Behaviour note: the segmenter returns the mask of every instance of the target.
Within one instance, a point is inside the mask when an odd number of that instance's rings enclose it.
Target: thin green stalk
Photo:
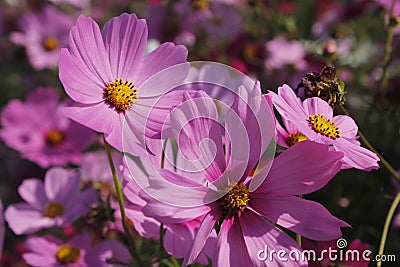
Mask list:
[[[380,244],[378,252],[378,255],[382,256],[383,254],[385,245],[387,238],[388,233],[392,219],[398,205],[399,205],[400,201],[400,193],[398,193],[393,201],[391,205],[388,213],[386,217],[386,219],[382,233],[381,238]],[[381,261],[377,261],[377,267],[381,267],[382,263]]]
[[[163,244],[164,240],[164,226],[161,222],[159,232],[160,238],[159,243],[160,241],[159,246],[159,252],[158,250],[159,257],[158,255],[159,261],[163,258],[164,250]]]
[[[394,28],[390,23],[390,21],[394,14],[394,7],[397,0],[392,0],[392,2],[388,13],[389,19],[387,27],[388,27],[387,32],[385,47],[384,61],[382,79],[381,77],[380,84],[380,88],[379,88],[384,94],[385,92],[387,87],[388,79],[387,70],[390,64],[391,60],[393,38],[394,36]]]
[[[118,202],[120,209],[122,224],[128,241],[129,249],[130,252],[132,256],[137,262],[140,266],[144,266],[142,261],[137,250],[134,242],[131,235],[130,234],[129,228],[126,221],[126,217],[123,200],[123,195],[122,188],[121,184],[118,179],[113,161],[111,153],[111,149],[108,143],[105,139],[104,134],[103,136],[104,144],[108,159],[113,178]]]
[[[296,241],[297,243],[301,248],[302,244],[302,236],[300,234],[296,233]],[[299,195],[299,198],[303,198],[303,195]]]
[[[358,134],[365,145],[378,156],[381,162],[387,169],[396,179],[400,181],[400,176],[387,160],[373,147],[361,131],[362,130],[358,129]],[[341,110],[348,116],[352,117],[343,105],[340,105]]]

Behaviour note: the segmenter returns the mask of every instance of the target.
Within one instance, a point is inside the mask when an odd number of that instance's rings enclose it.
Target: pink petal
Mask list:
[[[374,169],[379,169],[379,163],[378,165],[379,158],[376,154],[369,150],[343,138],[339,138],[334,144],[335,149],[344,153],[343,161],[347,163],[348,165],[361,170],[370,171]]]
[[[180,45],[176,45],[168,42],[161,45],[156,49],[149,54],[145,56],[138,76],[139,80],[138,82],[141,84],[148,79],[154,75],[172,66],[180,64],[185,63],[187,58],[188,52],[185,46]],[[160,95],[164,93],[163,88],[164,87],[158,86],[159,87],[149,88],[143,92],[140,96],[147,97]],[[187,74],[189,70],[187,64],[181,64],[183,65],[171,68],[175,70],[178,76],[179,74],[179,70],[185,70],[181,74],[181,82],[185,79]],[[172,74],[174,72],[168,72]]]
[[[118,78],[127,79],[136,84],[139,78],[138,73],[145,52],[147,40],[147,25],[145,19],[138,19],[135,14],[129,14],[123,13],[118,17],[114,17],[105,24],[102,34],[104,41],[104,45],[109,58],[113,79]]]
[[[43,182],[37,179],[28,179],[23,181],[21,185],[18,187],[18,191],[20,195],[29,205],[38,210],[42,210],[48,201],[47,197],[46,196],[43,184]]]
[[[298,251],[301,257],[301,249],[294,240],[260,216],[250,211],[244,211],[239,218],[239,220],[241,229],[244,240],[247,247],[247,252],[253,262],[253,266],[307,266],[307,261],[303,261],[300,257],[300,261],[280,261],[276,254],[275,254],[273,258],[267,257],[264,262],[258,258],[258,256],[265,257],[273,250],[277,252],[281,251],[285,251],[285,255],[283,258],[290,259],[288,254],[292,251]],[[266,254],[259,253],[260,250],[264,250]]]
[[[307,194],[315,191],[321,188],[329,182],[339,171],[341,167],[340,159],[343,157],[343,154],[328,150],[330,146],[307,141],[303,141],[291,147],[285,151],[273,161],[272,166],[267,178],[261,186],[254,192],[255,196],[267,194],[276,196],[283,195]]]
[[[159,236],[160,228],[160,222],[159,222],[153,218],[145,216],[141,210],[141,208],[137,206],[131,205],[126,205],[125,208],[126,213],[127,217],[128,218],[132,221],[135,229],[142,237],[149,238],[156,238]]]
[[[102,91],[98,91],[104,88],[110,81],[114,81],[118,77],[113,77],[111,70],[107,52],[104,46],[100,30],[97,24],[90,18],[86,18],[82,15],[78,18],[76,26],[71,28],[68,50],[69,54],[63,51],[63,60],[60,61],[60,78],[64,85],[67,93],[71,93],[71,98],[78,100],[83,100],[87,99],[84,103],[92,103],[97,102],[102,95]],[[87,84],[77,81],[80,79],[91,83]],[[69,86],[68,81],[73,81]],[[83,91],[87,95],[81,95]],[[93,91],[90,93],[86,92],[89,90]],[[76,80],[71,76],[76,76]],[[86,98],[90,95],[90,100]],[[64,61],[67,57],[68,60]]]
[[[113,131],[117,132],[122,132],[121,127],[121,119],[120,117],[124,114],[119,114],[115,111],[109,108],[104,102],[101,102],[95,105],[77,104],[73,106],[67,107],[62,108],[63,114],[73,120],[81,124],[98,132],[106,133],[110,133]]]
[[[224,267],[233,267],[254,266],[251,259],[249,254],[245,243],[243,238],[243,234],[239,223],[235,217],[234,217],[223,220],[221,227],[218,237],[217,251],[214,259],[213,260],[213,266]],[[260,261],[256,266],[260,266]]]
[[[323,115],[326,119],[332,119],[333,115],[333,111],[332,109],[327,102],[317,97],[314,97],[304,100],[303,104],[305,112],[309,115],[319,114]]]
[[[182,63],[180,64],[171,66],[169,63],[166,68],[159,71],[150,77],[146,77],[147,79],[141,83],[138,89],[138,94],[139,98],[152,98],[160,96],[172,90],[182,83],[185,79],[189,70],[189,63]],[[154,64],[158,64],[159,61],[153,60]]]
[[[54,221],[48,218],[43,215],[42,211],[33,210],[30,206],[24,203],[17,203],[19,204],[10,205],[5,211],[4,216],[9,226],[15,234],[20,235],[30,233],[32,233],[41,229],[49,227],[54,225]]]
[[[336,239],[342,236],[340,227],[350,227],[347,223],[333,216],[320,204],[316,202],[299,198],[294,196],[287,196],[285,197],[269,197],[253,199],[250,205],[255,210],[281,226],[308,238],[314,240],[323,241]]]
[[[221,215],[218,210],[211,210],[204,218],[198,229],[195,237],[189,250],[186,255],[184,260],[181,266],[186,266],[191,264],[196,261],[196,260],[200,254],[204,247],[208,238],[211,234],[212,230],[213,230],[215,225],[219,219]]]
[[[334,119],[332,120],[340,130],[340,132],[343,138],[350,139],[354,139],[356,136],[358,131],[358,127],[355,122],[351,117],[343,115],[338,115],[332,118]]]
[[[85,104],[90,104],[97,103],[103,101],[103,91],[107,85],[102,80],[92,73],[87,66],[76,61],[66,48],[62,48],[60,53],[59,68],[59,77],[67,94],[75,101]]]
[[[72,196],[74,196],[79,189],[80,176],[79,173],[71,170],[67,170],[60,167],[53,167],[47,171],[45,177],[44,186],[46,194],[50,202],[56,202],[62,204],[68,201],[70,201]]]

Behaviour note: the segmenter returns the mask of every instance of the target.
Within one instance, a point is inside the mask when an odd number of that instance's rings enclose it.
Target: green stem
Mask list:
[[[126,217],[123,200],[123,195],[122,188],[121,184],[118,179],[113,161],[111,153],[111,149],[103,134],[103,136],[104,144],[108,159],[113,178],[118,202],[120,208],[121,218],[122,223],[125,233],[127,240],[128,240],[129,250],[132,256],[137,262],[140,266],[144,266],[142,261],[137,250],[134,242],[131,235],[130,234],[129,228],[127,224]]]
[[[159,246],[159,250],[158,255],[159,253],[158,259],[159,257],[159,263],[163,257],[164,251],[163,243],[164,241],[164,226],[161,222],[160,226],[159,235],[160,235]]]
[[[365,145],[378,156],[381,162],[387,169],[396,179],[400,181],[400,176],[387,160],[373,147],[361,131],[362,130],[358,129],[358,134]],[[342,105],[340,105],[341,110],[348,116],[351,117],[351,116],[344,106]]]
[[[394,7],[397,0],[392,0],[392,2],[388,13],[389,19],[387,27],[388,27],[387,32],[385,47],[384,61],[382,79],[381,77],[379,89],[384,93],[385,93],[387,87],[388,79],[387,70],[390,64],[392,51],[392,46],[394,34],[394,27],[390,24],[390,20],[393,16],[394,12]]]
[[[302,236],[300,234],[296,233],[296,240],[297,244],[301,247],[302,245]],[[302,198],[303,198],[303,195],[300,195],[297,197]]]
[[[388,233],[392,219],[398,205],[399,205],[400,201],[400,193],[398,193],[393,201],[391,205],[388,213],[386,217],[386,219],[383,230],[381,238],[380,247],[379,245],[378,255],[382,256],[383,254],[385,245],[387,238]],[[377,262],[377,267],[380,267],[382,264],[381,260]]]

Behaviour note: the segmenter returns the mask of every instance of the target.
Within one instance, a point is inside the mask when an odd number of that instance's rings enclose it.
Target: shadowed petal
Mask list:
[[[313,240],[323,241],[336,239],[342,236],[340,227],[350,227],[347,223],[333,216],[320,204],[316,202],[299,198],[294,196],[289,196],[285,197],[268,197],[256,199],[252,199],[251,206],[252,208],[277,224],[301,235]]]
[[[28,180],[24,180],[22,184],[18,187],[18,191],[21,197],[30,205],[34,208],[38,210],[40,210],[45,206],[48,201],[48,200],[46,196],[43,184],[43,182],[37,179],[26,179]]]

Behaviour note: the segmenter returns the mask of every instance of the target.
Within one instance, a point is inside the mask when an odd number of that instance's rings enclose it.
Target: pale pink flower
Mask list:
[[[162,71],[174,65],[186,62],[187,52],[186,48],[169,43],[162,44],[149,54],[145,55],[147,39],[147,25],[145,20],[139,19],[133,14],[125,13],[108,21],[101,32],[99,27],[91,18],[79,17],[77,23],[71,30],[68,48],[62,48],[59,65],[60,69],[59,76],[68,95],[78,103],[65,109],[65,114],[72,119],[96,131],[104,133],[107,141],[118,150],[123,150],[122,130],[125,119],[129,117],[129,131],[124,132],[124,138],[129,139],[129,151],[136,155],[143,153],[143,133],[148,111],[150,110],[157,98],[170,90],[184,79],[188,68],[186,64],[172,72]],[[162,73],[155,79],[148,79],[158,72]]]
[[[357,140],[357,135],[358,127],[352,118],[348,116],[342,115],[333,116],[333,111],[327,102],[317,97],[309,98],[302,102],[288,85],[278,88],[278,95],[271,91],[268,95],[272,100],[275,107],[284,119],[288,132],[286,133],[278,128],[278,130],[283,138],[296,139],[297,134],[302,141],[306,139],[323,144],[328,145],[334,150],[343,152],[344,156],[342,160],[344,164],[343,168],[355,168],[368,171],[379,168],[378,162],[380,160],[376,154],[360,146],[360,144]]]
[[[79,165],[82,158],[82,152],[94,141],[95,133],[91,130],[69,119],[62,114],[61,110],[66,104],[66,102],[59,103],[57,92],[51,88],[38,88],[28,95],[25,102],[17,99],[11,100],[3,109],[1,115],[1,121],[2,127],[0,131],[0,136],[8,146],[16,150],[21,153],[21,157],[32,161],[44,168],[54,165],[63,165],[71,162]]]
[[[70,224],[79,217],[88,213],[92,204],[97,203],[97,193],[92,189],[87,189],[83,191],[79,191],[80,179],[80,175],[78,171],[64,169],[59,167],[53,167],[46,172],[44,183],[41,180],[33,178],[24,180],[18,189],[19,194],[25,202],[9,205],[5,212],[5,218],[13,232],[17,235],[31,233],[46,228],[54,226],[64,226]]]

